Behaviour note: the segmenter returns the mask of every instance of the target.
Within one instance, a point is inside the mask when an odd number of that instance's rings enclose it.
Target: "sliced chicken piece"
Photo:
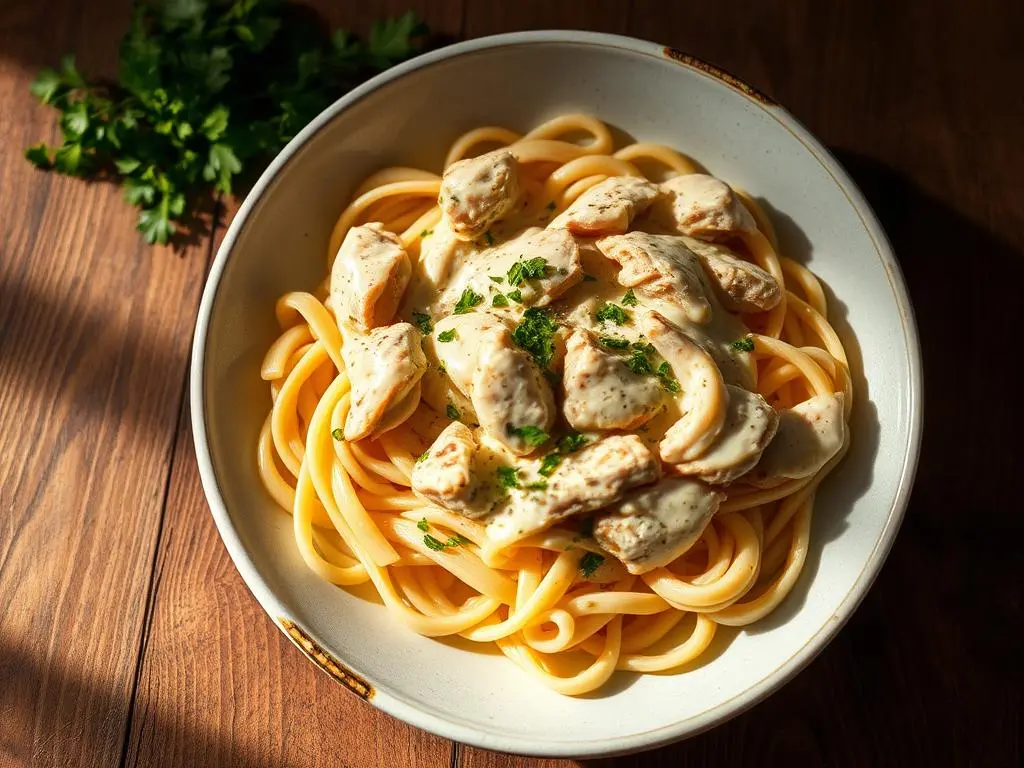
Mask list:
[[[548,225],[549,229],[564,228],[577,235],[591,237],[626,233],[635,215],[644,211],[656,200],[660,193],[658,186],[643,179],[626,176],[608,178],[585,191]]]
[[[567,340],[563,379],[564,397],[563,412],[570,425],[578,430],[632,430],[647,422],[655,415],[663,403],[663,390],[652,376],[639,375],[630,370],[624,357],[605,351],[593,334],[577,327]]]
[[[814,475],[840,451],[846,438],[846,424],[844,418],[844,396],[841,392],[813,397],[788,410],[781,411],[776,435],[768,445],[755,468],[743,477],[743,481],[762,488],[774,487],[790,479],[800,479]]]
[[[356,441],[366,437],[396,427],[400,422],[388,416],[395,413],[412,413],[407,397],[413,396],[418,404],[418,384],[426,368],[426,358],[421,347],[421,337],[416,328],[406,322],[375,329],[368,334],[361,334],[345,328],[342,356],[351,382],[351,404],[344,428],[344,438],[349,441]]]
[[[521,483],[521,487],[510,490],[511,502],[500,509],[487,521],[488,537],[501,542],[512,542],[547,528],[561,520],[574,515],[590,513],[614,502],[631,488],[656,482],[661,475],[659,459],[634,435],[613,435],[590,444],[575,453],[567,455],[549,477],[534,481],[544,486],[529,487],[533,483]],[[530,463],[539,466],[539,460]]]
[[[635,288],[646,298],[664,301],[682,309],[689,321],[704,324],[711,320],[711,307],[704,290],[699,259],[687,246],[683,238],[675,236],[653,235],[642,232],[633,232],[626,235],[606,237],[597,241],[596,245],[603,254],[621,265],[618,280],[624,287]]]
[[[515,345],[507,328],[501,332],[489,333],[480,338],[478,361],[472,380],[471,400],[481,426],[488,435],[505,446],[515,455],[522,456],[532,453],[538,446],[533,429],[549,433],[556,415],[556,408],[550,386],[529,354]]]
[[[446,317],[437,323],[428,343],[443,367],[447,376],[458,391],[467,398],[471,397],[474,374],[478,366],[481,347],[485,339],[493,335],[501,336],[508,333],[508,326],[499,318],[485,311],[477,311]],[[440,341],[447,337],[450,341]]]
[[[631,574],[642,574],[671,563],[695,544],[721,503],[726,497],[701,482],[682,478],[669,478],[655,485],[632,492],[612,507],[598,514],[595,519],[594,537],[598,544],[622,562]]]
[[[651,211],[651,217],[660,224],[680,233],[707,240],[719,240],[731,236],[755,231],[757,227],[752,216],[729,185],[716,177],[702,174],[688,174],[674,177],[663,183],[661,188],[665,195],[656,209]]]
[[[505,215],[514,205],[519,192],[519,171],[517,159],[510,149],[499,149],[474,158],[461,160],[450,165],[444,172],[438,202],[454,234],[462,240],[473,240],[486,232],[491,223]]]
[[[442,220],[421,243],[420,254],[417,266],[417,280],[426,283],[437,292],[445,287],[457,266],[465,261],[472,253],[472,245],[456,237],[447,222]]]
[[[332,268],[328,305],[334,312],[339,321],[348,321],[364,332],[391,322],[394,317],[412,274],[411,262],[398,237],[375,222],[350,229],[340,247]]]
[[[718,296],[724,307],[734,312],[756,312],[767,311],[775,307],[782,298],[782,288],[770,273],[757,265],[740,258],[724,246],[685,237],[686,244],[698,257],[712,283],[718,290]]]
[[[745,474],[757,464],[765,448],[775,435],[779,422],[778,413],[759,395],[739,387],[727,385],[728,401],[725,424],[714,443],[700,458],[674,466],[675,471],[682,475],[694,475],[711,484],[725,484]]]
[[[482,473],[475,469],[475,456],[478,446],[471,430],[460,422],[453,422],[439,435],[423,457],[415,463],[411,477],[412,489],[440,506],[472,518],[480,517],[489,511],[493,494],[490,487],[484,482]]]
[[[661,457],[666,463],[677,464],[699,458],[716,440],[725,422],[728,400],[728,392],[719,369],[708,354],[660,314],[652,311],[640,315],[641,328],[650,342],[670,366],[680,385],[681,393],[679,401],[682,417],[667,430],[659,445]]]
[[[455,388],[471,402],[473,414],[488,435],[517,455],[527,455],[537,448],[523,434],[522,429],[532,427],[548,432],[553,424],[556,412],[553,396],[549,385],[530,356],[513,342],[509,326],[499,318],[486,312],[473,312],[448,317],[438,323],[432,338],[433,349]],[[452,334],[450,342],[440,341]]]
[[[546,230],[530,228],[517,237],[498,246],[463,255],[454,261],[460,265],[447,281],[438,306],[439,312],[448,313],[452,311],[467,288],[484,297],[484,302],[489,305],[496,291],[506,293],[512,290],[519,290],[520,300],[511,304],[544,307],[560,297],[583,279],[579,245],[567,230]]]

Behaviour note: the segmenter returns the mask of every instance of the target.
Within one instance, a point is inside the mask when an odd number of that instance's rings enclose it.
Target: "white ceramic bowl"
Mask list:
[[[898,266],[875,218],[843,168],[786,111],[727,75],[663,47],[626,38],[576,32],[528,32],[474,40],[427,54],[376,77],[327,109],[277,156],[243,203],[213,264],[200,309],[192,358],[191,403],[199,468],[212,513],[232,559],[262,607],[318,665],[388,713],[442,736],[491,749],[549,756],[597,756],[654,747],[705,730],[761,700],[807,664],[839,630],[874,580],[893,541],[910,492],[921,432],[921,365],[912,311]],[[592,113],[637,138],[673,145],[768,203],[785,252],[809,264],[830,288],[832,317],[853,359],[856,388],[852,449],[818,494],[810,557],[796,589],[772,616],[720,646],[712,662],[682,674],[618,675],[601,694],[572,700],[547,691],[502,656],[475,652],[415,635],[393,621],[385,608],[322,581],[302,563],[292,539],[291,517],[276,508],[257,477],[254,445],[270,399],[258,372],[261,357],[276,333],[272,303],[285,290],[312,289],[323,276],[328,233],[354,187],[373,170],[393,163],[439,169],[445,148],[458,134],[476,125],[497,124],[524,130],[566,110]]]

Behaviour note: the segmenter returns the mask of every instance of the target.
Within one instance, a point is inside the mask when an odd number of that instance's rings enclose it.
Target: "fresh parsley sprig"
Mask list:
[[[300,7],[283,0],[136,0],[130,28],[120,44],[118,77],[115,82],[92,80],[79,71],[72,56],[63,58],[58,68],[41,70],[30,90],[41,102],[60,111],[61,145],[36,144],[25,151],[25,157],[40,168],[74,176],[115,179],[124,189],[127,202],[139,208],[138,228],[149,243],[167,243],[187,220],[196,219],[216,195],[231,195],[239,176],[252,177],[311,119],[361,80],[414,54],[425,29],[411,13],[374,25],[365,43],[340,29],[330,35]]]

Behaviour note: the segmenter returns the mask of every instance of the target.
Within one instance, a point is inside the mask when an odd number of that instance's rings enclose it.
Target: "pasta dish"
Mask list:
[[[314,292],[287,292],[274,308],[282,331],[264,357],[261,371],[273,403],[258,440],[258,464],[267,491],[293,518],[295,542],[305,563],[320,577],[343,587],[370,582],[398,622],[426,637],[454,636],[491,645],[554,691],[573,696],[597,690],[618,670],[661,673],[703,660],[719,626],[747,626],[772,612],[794,587],[806,559],[815,490],[847,451],[852,390],[846,353],[830,323],[824,287],[809,269],[779,253],[771,223],[755,200],[667,146],[639,142],[617,147],[608,126],[590,116],[571,114],[556,118],[523,135],[500,127],[476,128],[455,140],[439,174],[406,166],[381,169],[360,184],[332,230],[324,282]]]

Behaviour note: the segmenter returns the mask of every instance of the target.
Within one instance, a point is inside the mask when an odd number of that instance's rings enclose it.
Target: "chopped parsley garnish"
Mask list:
[[[638,305],[638,301],[633,290],[634,289],[628,289],[621,300],[621,303],[623,306],[634,307]]]
[[[753,339],[749,337],[734,340],[731,344],[732,348],[738,351],[749,352],[753,352],[755,348],[755,344]]]
[[[632,349],[648,355],[652,355],[656,354],[656,349],[652,344],[642,341],[637,341],[632,344]]]
[[[501,308],[504,307],[508,307],[509,303],[507,297],[501,293],[495,295],[492,299],[492,306]]]
[[[650,361],[644,352],[640,350],[633,350],[626,362],[627,365],[632,372],[639,375],[649,374],[653,372],[653,368]]]
[[[557,207],[555,201],[551,201],[545,206],[547,210],[552,211],[554,211]]]
[[[443,374],[446,373],[446,366],[442,364],[438,364],[438,372]]]
[[[445,343],[453,341],[457,338],[457,331],[453,328],[439,333],[437,337],[439,342]]]
[[[416,462],[417,464],[423,462],[428,458],[430,453],[429,449],[417,457]]]
[[[513,331],[512,337],[516,344],[529,353],[542,368],[546,368],[552,360],[554,353],[554,335],[558,325],[547,311],[537,308],[530,308],[525,311],[523,318]]]
[[[542,370],[542,374],[547,381],[553,386],[560,386],[562,378],[559,374],[549,369]]]
[[[543,490],[547,489],[548,485],[547,481],[539,480],[527,484],[522,487],[526,490],[536,491],[537,490]]]
[[[626,349],[630,346],[630,342],[626,339],[621,337],[606,336],[602,336],[598,338],[602,345],[611,349],[620,350]]]
[[[417,311],[413,311],[412,315],[414,323],[424,335],[430,334],[432,332],[433,328],[430,315],[428,314]]]
[[[332,439],[339,441],[344,441],[343,428],[335,428],[331,433]]]
[[[560,464],[565,456],[578,450],[590,441],[586,436],[573,432],[562,437],[556,444],[556,449],[543,457],[538,473],[546,477],[551,476]]]
[[[564,454],[572,453],[580,449],[589,442],[589,438],[581,434],[573,432],[562,437],[557,443],[558,451]]]
[[[421,239],[425,238],[433,233],[433,229],[424,229],[420,234]]]
[[[422,518],[416,525],[419,530],[423,532],[427,532],[429,530],[430,526],[426,518]]]
[[[589,274],[585,273],[583,276],[583,282],[596,282],[597,278]]]
[[[423,538],[424,544],[430,549],[434,551],[441,551],[445,548],[445,544],[430,534],[426,534]]]
[[[425,545],[430,549],[434,551],[442,551],[447,548],[455,547],[471,543],[470,540],[457,533],[450,536],[443,542],[429,534],[425,535],[423,539]],[[416,525],[424,532],[428,527],[425,519]]]
[[[500,284],[504,281],[504,277],[491,275],[489,278],[492,282],[499,284]]]
[[[518,261],[509,268],[507,275],[509,284],[514,287],[522,285],[526,280],[533,279],[540,279],[545,277],[548,268],[546,260],[541,257],[537,257],[524,261]]]
[[[529,447],[537,447],[543,444],[549,439],[549,435],[543,430],[535,426],[528,425],[521,427],[514,427],[510,424],[506,424],[506,433],[510,436],[521,438]]]
[[[617,305],[612,303],[606,303],[595,315],[597,320],[603,322],[611,322],[620,326],[626,324],[630,319],[630,314]]]
[[[521,291],[517,289],[508,291],[507,296],[518,303],[522,304],[523,302]]]
[[[559,452],[553,452],[544,456],[538,471],[542,476],[549,477],[557,468],[561,464],[563,457]]]
[[[591,578],[604,561],[604,556],[591,552],[586,552],[581,558],[579,568],[585,578]]]
[[[452,403],[448,403],[446,407],[446,414],[450,419],[454,420],[458,420],[461,418],[461,414],[458,408]]]
[[[493,246],[495,242],[493,235],[488,231],[484,233],[484,238],[488,246]]]
[[[499,484],[504,488],[519,488],[518,473],[519,470],[515,467],[507,466],[500,466],[496,469]]]
[[[675,377],[670,365],[666,362],[662,362],[656,369],[656,374],[659,379],[662,386],[665,390],[671,393],[676,393],[680,392],[681,388],[679,383]]]
[[[453,310],[454,314],[464,314],[469,312],[483,302],[483,296],[477,293],[470,288],[466,288],[460,297]]]

